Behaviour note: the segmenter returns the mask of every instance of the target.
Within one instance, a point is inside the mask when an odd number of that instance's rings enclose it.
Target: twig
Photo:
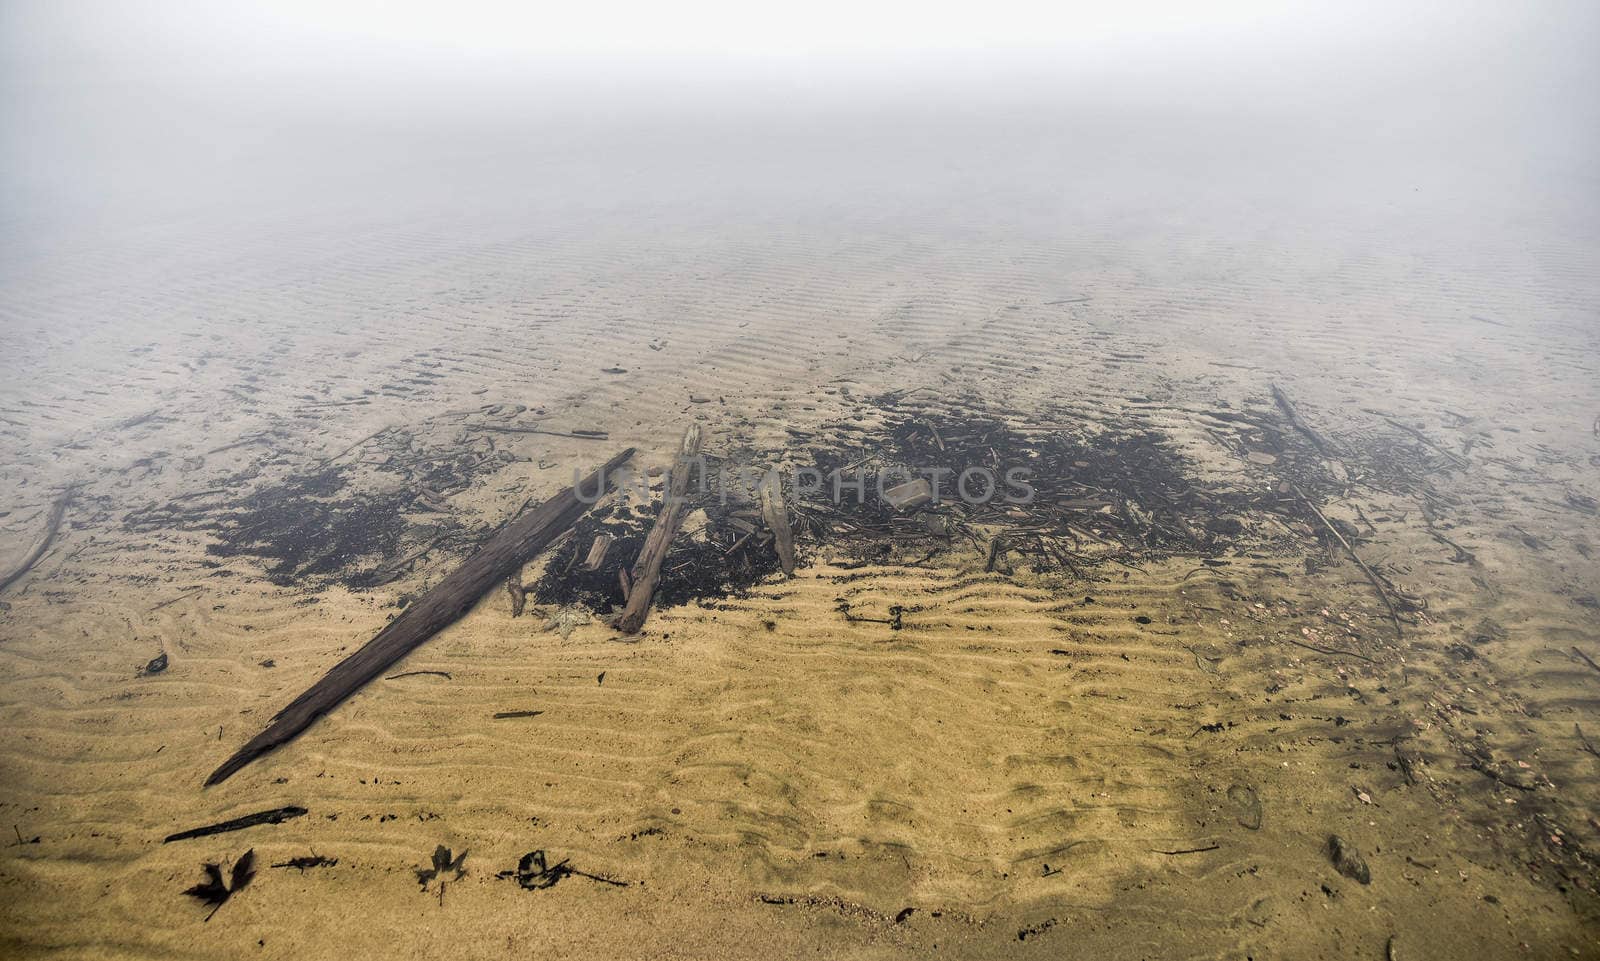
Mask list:
[[[320,461],[315,469],[320,470],[335,461],[340,459],[366,443],[390,431],[393,427],[387,426],[369,434],[353,443],[339,453]]]
[[[1372,663],[1377,663],[1371,657],[1352,651],[1341,649],[1323,647],[1300,641],[1292,637],[1285,637],[1290,643],[1303,648],[1317,652],[1332,655],[1343,655],[1357,658]]]
[[[253,437],[248,438],[207,451],[208,455],[215,454],[235,449],[260,443],[271,443],[267,435],[258,435]]]
[[[1427,447],[1444,456],[1461,468],[1466,468],[1470,466],[1470,461],[1438,445],[1417,429],[1388,417],[1382,418],[1392,426],[1409,434]]]
[[[1588,655],[1575,646],[1571,648],[1572,652],[1582,659],[1591,667],[1600,673],[1600,663],[1598,663]]]
[[[45,531],[33,549],[17,566],[0,578],[0,592],[4,590],[27,573],[44,554],[55,539],[66,510],[76,491],[76,486],[70,486],[63,491],[52,506],[46,521]]]
[[[526,427],[494,425],[464,425],[471,429],[509,433],[535,434],[586,440],[607,440],[609,435],[605,432],[592,430],[576,430],[568,432]]]
[[[449,680],[453,679],[451,674],[447,672],[432,670],[421,670],[415,671],[405,672],[389,676],[384,679],[391,680],[415,676],[439,676]]]
[[[984,570],[988,572],[993,572],[1000,559],[1001,554],[1005,549],[1006,543],[1004,537],[998,535],[991,538]]]
[[[1296,485],[1291,485],[1291,489],[1301,501],[1345,549],[1373,586],[1387,609],[1395,629],[1397,640],[1403,637],[1401,623],[1396,610],[1387,592],[1378,577],[1361,559],[1350,544],[1322,513],[1303,493]]]
[[[1293,403],[1277,385],[1271,385],[1271,392],[1275,401],[1293,427],[1302,434],[1325,456],[1338,456],[1338,450],[1318,432],[1312,428],[1302,419]]]
[[[1582,731],[1580,726],[1575,723],[1575,732],[1581,743],[1585,751],[1597,757],[1600,757],[1600,752],[1591,744]]]
[[[165,608],[171,605],[200,593],[204,589],[198,588],[194,588],[179,595],[157,604],[150,608],[151,613]]]
[[[1182,855],[1212,851],[1220,848],[1220,844],[1215,842],[1208,845],[1192,848],[1173,850],[1164,850],[1154,849],[1153,853],[1168,855]]]

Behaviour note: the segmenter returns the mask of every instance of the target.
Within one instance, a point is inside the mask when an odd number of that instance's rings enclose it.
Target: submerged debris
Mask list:
[[[212,489],[182,496],[132,513],[123,522],[128,529],[147,532],[186,531],[209,535],[207,553],[216,558],[244,557],[263,563],[268,580],[277,585],[318,590],[335,584],[360,592],[398,580],[429,553],[466,550],[481,536],[481,528],[458,518],[448,499],[505,465],[512,455],[497,449],[488,435],[432,439],[424,433],[393,428],[367,438],[349,450],[306,471],[272,478],[259,466],[225,480]]]
[[[567,605],[560,608],[547,618],[539,630],[542,632],[557,631],[563,640],[568,640],[573,632],[577,627],[591,624],[592,620],[588,613],[576,606]]]
[[[263,811],[211,825],[187,830],[167,836],[162,843],[171,842],[235,831],[264,824],[278,824],[308,814],[307,808],[295,806],[286,806],[280,808]]]
[[[315,854],[314,849],[310,855],[294,857],[285,862],[271,864],[271,868],[293,868],[303,872],[308,869],[337,866],[338,858],[330,858]]]
[[[465,873],[464,862],[469,852],[465,850],[458,856],[454,856],[450,848],[441,844],[437,846],[431,857],[431,867],[413,869],[422,890],[426,891],[431,882],[438,880],[438,898],[442,905],[447,880],[459,880]],[[448,872],[453,876],[447,879],[443,876]]]
[[[168,666],[168,657],[165,651],[161,651],[156,657],[152,659],[138,672],[138,676],[151,676],[164,672]]]
[[[217,863],[206,863],[202,866],[207,878],[204,882],[185,890],[184,894],[197,899],[212,908],[205,921],[209,921],[220,907],[249,884],[255,875],[253,849],[250,849],[234,863],[229,880],[225,882],[221,865]]]
[[[1349,842],[1337,835],[1330,835],[1327,844],[1328,856],[1339,873],[1364,885],[1371,882],[1370,870],[1367,863],[1356,848]]]
[[[567,858],[554,865],[548,865],[546,853],[542,849],[529,852],[522,856],[514,870],[500,872],[497,877],[501,879],[515,879],[521,887],[527,890],[540,890],[552,887],[564,878],[571,876],[581,877],[619,887],[628,886],[629,882],[614,879],[577,870],[571,866]]]

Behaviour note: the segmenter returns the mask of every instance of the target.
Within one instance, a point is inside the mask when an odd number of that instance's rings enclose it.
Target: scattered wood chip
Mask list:
[[[884,497],[888,504],[898,510],[908,510],[933,502],[933,493],[930,482],[926,479],[917,479],[891,488],[884,492]]]

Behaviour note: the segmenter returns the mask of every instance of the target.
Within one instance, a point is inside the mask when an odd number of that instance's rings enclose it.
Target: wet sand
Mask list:
[[[184,223],[8,257],[0,434],[6,457],[0,567],[27,553],[60,486],[80,484],[60,535],[33,571],[0,595],[0,826],[16,826],[0,857],[0,942],[13,957],[497,957],[562,951],[601,957],[1595,957],[1599,763],[1574,730],[1600,739],[1600,674],[1571,650],[1600,658],[1600,525],[1581,499],[1600,497],[1600,344],[1594,239],[1573,228],[1446,205],[1330,215],[1318,233],[1267,216],[1249,240],[1159,212],[1110,220],[988,220],[887,208],[731,229],[681,215],[501,213],[354,226],[311,219],[222,234]],[[1096,568],[1088,578],[987,570],[981,551],[859,567],[824,549],[789,580],[771,577],[745,596],[660,610],[632,640],[593,620],[560,636],[497,592],[394,669],[418,675],[376,682],[289,744],[212,790],[199,785],[220,761],[463,555],[451,544],[371,590],[273,583],[257,560],[211,555],[205,532],[127,523],[137,512],[232,500],[312,470],[386,427],[416,431],[428,451],[450,448],[462,419],[493,405],[524,405],[557,430],[605,430],[607,442],[527,434],[498,440],[513,457],[447,499],[447,516],[484,530],[628,444],[645,467],[666,466],[685,423],[702,423],[709,450],[774,449],[858,413],[861,397],[925,387],[928,398],[980,397],[1024,424],[1048,408],[1162,432],[1208,477],[1243,485],[1268,482],[1219,440],[1219,409],[1275,416],[1270,385],[1284,384],[1315,428],[1341,444],[1383,443],[1426,474],[1432,499],[1353,483],[1324,509],[1361,531],[1360,555],[1416,603],[1399,642],[1362,571],[1299,530],[1300,550],[1242,552],[1197,577],[1192,557]],[[260,873],[210,921],[183,890],[251,848]],[[626,887],[573,875],[539,891],[496,877],[532,849]],[[310,809],[292,822],[162,845],[171,832],[287,804]],[[439,844],[468,853],[462,878],[422,890],[415,874]],[[1370,885],[1338,874],[1326,853],[1329,834],[1350,840],[1370,864]],[[840,617],[841,598],[859,612],[911,605],[902,630]],[[1410,424],[1467,466],[1419,444],[1384,419]],[[315,853],[339,863],[305,870],[269,867]],[[138,676],[164,650],[166,671]]]

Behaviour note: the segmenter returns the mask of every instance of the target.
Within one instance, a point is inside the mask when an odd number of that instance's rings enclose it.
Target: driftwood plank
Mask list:
[[[206,780],[207,786],[221,782],[259,756],[292,739],[320,717],[438,632],[462,616],[477,600],[516,571],[523,562],[542,551],[591,507],[612,484],[611,474],[634,453],[629,447],[581,482],[578,488],[566,489],[500,529],[480,550],[392,621],[359,650],[330,670],[324,677],[284,708],[262,732],[243,746]]]
[[[701,430],[699,424],[693,424],[686,431],[669,478],[663,505],[632,570],[631,586],[626,583],[627,603],[615,626],[626,634],[638,633],[646,621],[665,557],[687,511],[691,467],[700,454]]]
[[[774,536],[774,546],[785,575],[793,575],[796,565],[793,537],[779,474],[775,471],[769,471],[762,481],[760,495],[763,519]]]

